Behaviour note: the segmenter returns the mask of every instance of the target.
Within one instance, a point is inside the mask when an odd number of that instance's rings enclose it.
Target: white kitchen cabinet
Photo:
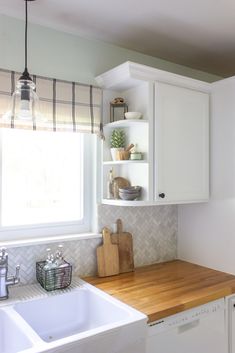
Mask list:
[[[97,81],[104,89],[104,130],[106,139],[102,147],[102,189],[101,203],[125,206],[175,204],[207,201],[209,197],[209,100],[211,85],[203,82],[131,62],[127,62],[97,77]],[[112,128],[123,127],[127,133],[129,143],[138,143],[141,152],[144,152],[144,161],[133,163],[129,161],[112,163],[109,148],[109,139]],[[110,166],[114,168],[115,176],[121,176],[128,179],[132,185],[142,186],[142,196],[139,201],[106,200],[106,191],[107,179]],[[143,121],[137,121],[125,120],[109,124],[109,102],[114,98],[120,96],[128,102],[129,111],[140,111],[143,115]]]
[[[209,94],[198,91],[164,83],[155,83],[155,117],[154,122],[155,130],[155,153],[154,157],[155,169],[155,184],[157,189],[155,193],[155,199],[158,200],[162,198],[169,202],[203,201],[208,200],[209,194]]]

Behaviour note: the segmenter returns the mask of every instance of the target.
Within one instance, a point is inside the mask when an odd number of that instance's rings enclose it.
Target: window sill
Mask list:
[[[63,242],[77,240],[84,240],[100,238],[102,237],[102,235],[98,233],[82,233],[80,234],[76,234],[62,235],[46,237],[40,237],[32,239],[22,239],[6,241],[0,241],[0,248],[3,247],[10,248],[28,246],[44,244],[49,244],[59,242]]]

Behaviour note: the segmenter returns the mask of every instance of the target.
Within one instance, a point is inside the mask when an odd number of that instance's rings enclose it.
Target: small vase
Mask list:
[[[118,160],[117,157],[117,152],[120,151],[124,151],[124,148],[112,148],[110,149],[112,158],[113,161],[117,161]]]

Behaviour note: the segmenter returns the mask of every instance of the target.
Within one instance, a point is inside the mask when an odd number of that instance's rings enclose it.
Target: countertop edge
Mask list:
[[[235,294],[235,276],[230,274],[215,270],[195,264],[179,260],[175,260],[167,262],[149,265],[137,268],[134,273],[127,273],[105,278],[91,277],[82,278],[87,282],[93,285],[119,300],[148,316],[148,323],[150,323],[193,308],[230,295]],[[158,274],[164,271],[167,266],[172,266],[175,264],[179,266],[191,267],[199,272],[210,272],[210,277],[214,277],[218,279],[218,282],[201,289],[193,289],[191,294],[189,290],[188,300],[181,300],[180,295],[177,302],[171,306],[166,303],[165,308],[156,309],[157,305],[156,304],[150,305],[146,310],[143,308],[144,304],[133,305],[133,300],[128,300],[127,292],[128,284],[128,276],[141,277],[143,283],[143,273],[153,273],[156,267],[156,273]],[[124,281],[126,282],[125,294],[122,296],[121,289],[115,289],[115,283]],[[223,281],[219,281],[219,277],[223,277]],[[141,291],[138,287],[136,290]],[[147,299],[145,303],[149,303]],[[206,277],[204,279],[206,283]],[[132,282],[133,278],[131,278]]]

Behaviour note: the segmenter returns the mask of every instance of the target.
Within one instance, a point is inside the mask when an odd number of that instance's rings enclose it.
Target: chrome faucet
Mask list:
[[[5,248],[1,248],[3,249],[0,249],[0,300],[3,300],[8,299],[9,295],[8,286],[18,284],[20,281],[19,273],[20,269],[19,265],[16,266],[16,272],[15,276],[12,276],[8,277],[8,255]]]

